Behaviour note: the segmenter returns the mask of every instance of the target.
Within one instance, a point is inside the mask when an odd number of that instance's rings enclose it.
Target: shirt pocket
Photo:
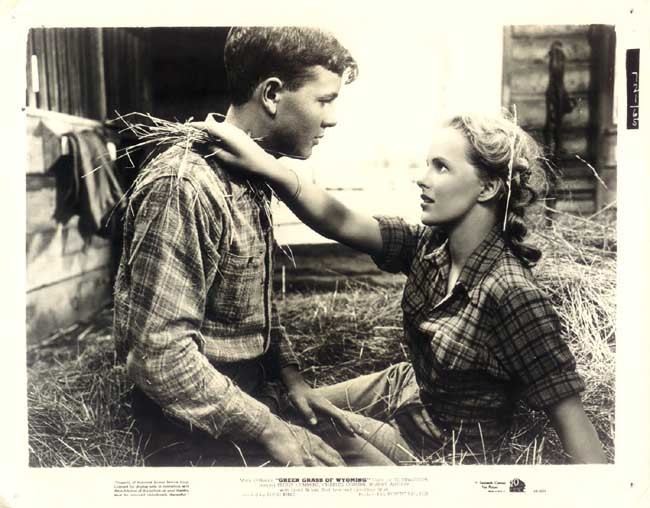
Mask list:
[[[240,255],[229,253],[223,256],[218,268],[217,279],[219,283],[215,285],[211,299],[214,306],[215,317],[219,321],[231,323],[241,322],[257,312],[263,313],[264,285],[264,252],[247,255]]]
[[[479,348],[468,345],[462,341],[462,338],[446,331],[436,330],[431,337],[430,344],[432,359],[438,370],[448,373],[460,373],[470,371],[475,371],[481,368],[484,358],[484,354]]]

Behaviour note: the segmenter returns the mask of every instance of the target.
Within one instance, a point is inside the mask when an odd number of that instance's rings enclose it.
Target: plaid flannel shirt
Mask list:
[[[547,296],[537,287],[531,274],[505,245],[499,228],[495,227],[468,259],[451,293],[447,295],[450,261],[446,240],[441,232],[425,226],[412,226],[397,218],[378,217],[383,241],[383,253],[375,259],[379,267],[390,272],[404,272],[407,278],[402,300],[405,340],[421,392],[421,398],[435,422],[449,433],[453,428],[462,441],[485,439],[492,441],[503,436],[510,427],[516,401],[523,398],[533,409],[545,408],[584,389],[584,384],[575,370],[575,360],[562,338],[560,321]]]
[[[278,370],[297,361],[284,331],[271,305],[273,237],[268,194],[247,181],[228,176],[213,162],[209,162],[199,154],[176,145],[153,160],[143,173],[130,198],[124,225],[124,242],[115,291],[114,330],[118,355],[127,360],[127,370],[136,385],[168,414],[215,437],[225,434],[242,439],[256,439],[271,416],[267,407],[243,391],[215,368],[214,363],[226,363],[259,358]]]

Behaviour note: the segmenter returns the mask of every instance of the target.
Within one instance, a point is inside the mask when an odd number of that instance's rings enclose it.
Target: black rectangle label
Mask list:
[[[627,129],[639,129],[639,67],[640,49],[628,49],[626,52],[626,70],[627,92]]]

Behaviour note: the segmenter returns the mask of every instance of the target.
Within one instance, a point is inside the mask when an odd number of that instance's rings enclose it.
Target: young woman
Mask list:
[[[320,389],[337,406],[387,422],[395,432],[376,432],[368,439],[394,461],[412,460],[413,456],[429,456],[446,447],[480,454],[496,445],[509,431],[516,402],[522,398],[532,409],[545,409],[567,453],[575,463],[606,462],[599,438],[584,411],[579,394],[585,387],[575,368],[575,360],[561,337],[560,322],[546,295],[537,287],[529,268],[542,256],[540,250],[526,243],[525,209],[536,199],[535,176],[544,174],[540,149],[533,139],[512,121],[504,117],[469,115],[452,118],[435,133],[427,157],[427,170],[417,182],[421,190],[422,225],[409,225],[399,218],[367,216],[346,207],[319,187],[300,178],[235,127],[208,119],[203,127],[221,141],[214,155],[230,169],[266,180],[302,221],[323,235],[371,255],[381,269],[407,274],[402,303],[405,341],[411,362],[397,364],[386,370]]]

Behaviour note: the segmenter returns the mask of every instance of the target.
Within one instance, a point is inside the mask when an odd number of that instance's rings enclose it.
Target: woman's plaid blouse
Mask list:
[[[446,290],[450,269],[450,260],[444,236],[430,227],[408,225],[400,218],[378,217],[383,241],[383,253],[374,259],[380,268],[390,272],[404,272],[407,276],[402,302],[405,340],[421,391],[421,397],[436,423],[467,442],[475,439],[492,440],[502,436],[509,429],[517,399],[523,399],[533,409],[545,408],[585,389],[583,382],[575,370],[575,360],[562,338],[560,321],[548,298],[537,286],[532,275],[505,245],[499,228],[494,228],[469,258],[450,294]]]

